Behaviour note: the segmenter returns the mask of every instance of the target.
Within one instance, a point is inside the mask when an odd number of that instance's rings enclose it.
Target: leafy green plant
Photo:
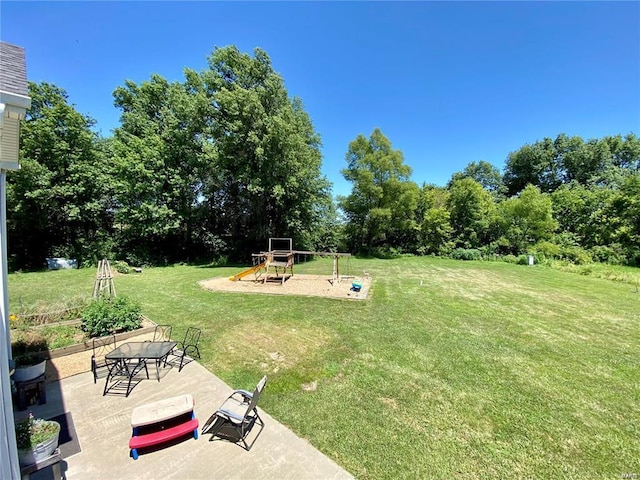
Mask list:
[[[42,330],[39,330],[27,328],[23,328],[18,330],[12,330],[11,335],[13,355],[17,358],[24,355],[34,353],[42,352],[48,350],[48,342]]]
[[[502,261],[513,264],[517,263],[517,259],[518,260],[516,256],[511,254],[509,254],[501,257]]]
[[[44,442],[50,439],[60,431],[60,424],[54,421],[50,421],[41,419],[35,419],[30,412],[29,417],[15,423],[15,427],[17,448],[21,450],[26,450],[35,447],[39,444]]]
[[[619,243],[606,246],[595,246],[591,248],[589,252],[595,260],[601,263],[607,263],[613,265],[622,265],[625,261],[625,253]]]
[[[587,251],[582,248],[578,246],[570,246],[563,248],[562,253],[563,258],[574,264],[579,265],[589,264],[593,262],[591,255]]]
[[[115,261],[113,265],[116,271],[122,274],[127,274],[131,273],[133,269],[130,266],[126,261]]]
[[[92,337],[100,336],[119,331],[129,331],[140,327],[141,321],[141,309],[139,304],[125,297],[121,296],[114,299],[102,299],[96,300],[87,306],[82,313],[82,329]]]
[[[533,246],[531,250],[535,256],[541,255],[545,257],[545,259],[550,259],[559,258],[562,252],[562,248],[560,245],[547,241],[540,241]],[[538,258],[535,259],[538,260]]]
[[[482,260],[482,255],[479,249],[470,249],[458,248],[453,250],[450,256],[454,259],[461,260]]]
[[[36,365],[42,362],[46,359],[43,355],[33,351],[31,352],[27,352],[14,358],[16,367],[25,367],[29,366]]]

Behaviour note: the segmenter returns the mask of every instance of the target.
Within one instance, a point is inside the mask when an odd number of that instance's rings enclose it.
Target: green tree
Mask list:
[[[503,180],[508,195],[512,196],[520,192],[529,184],[537,186],[544,192],[551,193],[562,185],[573,181],[583,185],[590,184],[620,186],[626,177],[640,168],[640,139],[633,134],[625,136],[605,137],[601,139],[592,139],[586,142],[580,137],[570,137],[560,133],[554,140],[546,138],[531,145],[527,144],[515,152],[511,152],[507,158]]]
[[[550,239],[558,223],[553,219],[551,196],[541,193],[539,189],[533,185],[529,185],[517,196],[505,200],[499,205],[499,209],[504,230],[504,235],[512,249],[511,253],[518,254],[527,253],[529,247],[540,241]]]
[[[210,117],[206,119],[205,137],[210,141],[212,169],[204,185],[203,197],[209,208],[211,225],[230,239],[246,255],[250,248],[264,247],[266,239],[271,236],[292,237],[299,248],[312,247],[313,231],[323,220],[323,215],[330,210],[317,207],[330,201],[330,184],[320,172],[321,163],[320,140],[300,99],[289,97],[282,78],[273,68],[270,58],[263,50],[256,48],[253,56],[242,53],[235,47],[216,48],[208,60],[209,68],[198,74],[187,70],[189,87],[207,98],[212,107]]]
[[[567,137],[562,137],[565,147],[562,156],[562,163],[564,171],[563,184],[574,182],[584,185],[602,176],[605,171],[611,166],[611,155],[609,147],[606,142],[595,139],[584,142],[578,137],[573,137],[573,139],[567,139]]]
[[[640,174],[635,174],[628,177],[618,194],[613,198],[612,205],[612,209],[617,215],[617,220],[612,222],[614,227],[613,234],[613,240],[621,245],[626,253],[628,263],[633,265],[640,266]]]
[[[598,175],[591,178],[590,183],[597,186],[604,186],[613,189],[620,189],[625,183],[627,178],[640,171],[640,138],[631,133],[623,137],[621,135],[605,137],[599,142],[604,145],[600,148],[605,149],[609,152],[610,157],[603,171]]]
[[[613,220],[610,206],[616,191],[605,186],[594,185],[590,186],[584,186],[574,181],[561,187],[552,193],[552,203],[553,215],[558,224],[558,233],[569,233],[575,236],[581,246],[588,249],[600,245],[607,245],[613,242]]]
[[[516,195],[529,184],[539,187],[542,192],[551,192],[558,188],[566,180],[565,157],[573,157],[573,164],[579,164],[576,151],[582,149],[583,141],[579,136],[570,138],[563,134],[559,134],[555,140],[546,138],[531,145],[527,144],[515,152],[511,152],[507,158],[503,180],[507,191],[508,196]]]
[[[464,178],[471,178],[483,186],[483,188],[497,196],[502,190],[502,175],[496,167],[490,163],[485,161],[480,161],[478,162],[472,161],[465,167],[463,171],[454,173],[448,184],[449,188],[454,181]]]
[[[630,170],[635,172],[640,171],[640,138],[632,132],[623,137],[621,135],[604,137],[602,141],[607,144],[612,157],[612,164],[616,167]]]
[[[431,185],[423,185],[416,216],[420,225],[420,231],[418,248],[418,252],[424,254],[429,254],[444,255],[449,253],[452,247],[452,240],[453,230],[450,220],[450,214],[447,207],[449,194],[446,188]]]
[[[150,79],[139,84],[129,81],[114,91],[115,104],[121,111],[121,126],[115,130],[112,148],[116,185],[116,207],[115,214],[122,256],[131,262],[150,261],[154,262],[187,259],[202,246],[201,215],[198,208],[202,189],[202,179],[206,174],[207,165],[202,134],[204,123],[198,103],[184,85],[178,82],[170,83],[158,75],[153,75]]]
[[[94,260],[108,253],[111,247],[109,237],[112,230],[109,165],[99,139],[91,129],[95,121],[78,112],[69,104],[66,92],[57,86],[47,83],[29,83],[29,93],[32,103],[22,127],[20,152],[22,169],[9,174],[7,195],[8,211],[7,218],[10,254],[16,268],[37,268],[44,265],[45,257],[56,256],[75,258],[81,262]]]
[[[492,229],[496,222],[496,207],[492,195],[487,191],[476,181],[470,178],[463,178],[458,180],[454,180],[449,188],[448,209],[450,213],[451,224],[456,245],[463,248],[478,248],[491,242],[496,231]]]
[[[518,150],[510,153],[506,161],[505,171],[503,179],[508,196],[512,196],[517,194],[530,184],[540,187],[543,191],[547,192],[552,191],[561,184],[558,166],[555,161],[555,151],[552,139],[546,138],[541,142],[537,142],[532,145],[526,144]]]
[[[368,139],[361,134],[350,143],[346,156],[347,168],[342,170],[343,177],[353,184],[350,195],[340,198],[339,202],[347,221],[346,230],[350,245],[353,250],[365,249],[370,251],[373,247],[409,249],[415,246],[419,229],[414,216],[418,204],[419,190],[418,186],[410,180],[411,168],[404,164],[402,151],[392,149],[390,142],[377,127]]]

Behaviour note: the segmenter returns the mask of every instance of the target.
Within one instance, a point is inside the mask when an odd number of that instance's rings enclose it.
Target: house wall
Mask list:
[[[0,42],[0,295],[0,456],[0,479],[20,479],[20,472],[14,427],[13,410],[9,373],[9,362],[11,354],[7,277],[6,182],[6,171],[18,169],[20,119],[24,118],[26,111],[31,106],[31,100],[28,95],[25,54],[23,47]]]
[[[19,138],[20,128],[20,121],[16,118],[6,118],[6,116],[0,129],[0,165],[6,169],[18,169]]]

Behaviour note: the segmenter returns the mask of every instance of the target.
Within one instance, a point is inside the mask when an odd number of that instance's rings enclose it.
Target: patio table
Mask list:
[[[113,350],[105,355],[105,360],[114,362],[114,365],[107,376],[104,393],[106,393],[109,382],[111,378],[116,373],[123,374],[128,377],[130,385],[131,380],[140,370],[140,366],[146,363],[147,360],[155,360],[157,381],[160,380],[159,368],[161,363],[175,347],[178,342],[128,342]],[[139,361],[134,365],[131,364],[131,359]],[[126,390],[128,395],[129,389]]]

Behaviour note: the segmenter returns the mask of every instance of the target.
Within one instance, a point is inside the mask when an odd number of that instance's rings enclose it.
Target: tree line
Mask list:
[[[22,168],[8,176],[8,241],[13,268],[39,268],[47,257],[68,257],[94,263],[101,258],[118,258],[135,265],[192,261],[227,256],[235,258],[245,257],[257,248],[264,250],[268,236],[291,236],[299,247],[321,247],[335,235],[326,223],[332,211],[331,185],[321,173],[320,139],[300,99],[288,96],[282,77],[275,72],[267,53],[257,48],[251,56],[234,47],[216,48],[208,58],[208,67],[199,73],[186,68],[184,81],[169,82],[158,74],[138,84],[127,80],[113,92],[114,104],[121,111],[120,123],[111,136],[104,139],[92,131],[94,120],[74,110],[64,90],[48,83],[28,84],[32,105],[22,126],[20,154]]]
[[[619,264],[640,265],[640,139],[632,133],[589,140],[560,134],[554,139],[546,138],[508,154],[503,173],[490,163],[483,161],[469,163],[463,171],[454,173],[446,186],[418,185],[410,180],[411,170],[404,162],[401,151],[393,149],[389,140],[377,128],[368,139],[361,134],[349,146],[344,177],[353,183],[352,193],[338,201],[346,217],[345,238],[351,250],[375,252],[451,255],[457,258],[479,258],[537,256],[539,260],[563,259],[576,263],[598,261]]]
[[[207,59],[208,67],[200,72],[185,68],[183,81],[169,82],[158,74],[139,84],[128,80],[114,90],[114,103],[121,113],[119,126],[106,138],[93,132],[94,120],[76,111],[63,89],[45,82],[28,84],[32,105],[22,126],[20,153],[22,169],[7,175],[7,220],[9,255],[11,268],[41,268],[46,257],[76,258],[83,264],[95,264],[101,258],[121,259],[135,265],[219,259],[246,260],[252,251],[263,250],[269,237],[292,237],[297,249],[343,251],[376,255],[413,254],[451,255],[459,257],[536,255],[582,262],[590,259],[629,264],[640,264],[640,141],[633,133],[585,141],[561,134],[523,147],[508,156],[503,173],[486,161],[472,162],[461,172],[456,172],[446,186],[414,183],[403,156],[377,128],[368,138],[360,134],[348,145],[343,175],[352,185],[351,193],[334,201],[329,181],[321,174],[321,140],[300,98],[291,97],[266,52],[256,48],[251,56],[233,47],[216,48]]]

